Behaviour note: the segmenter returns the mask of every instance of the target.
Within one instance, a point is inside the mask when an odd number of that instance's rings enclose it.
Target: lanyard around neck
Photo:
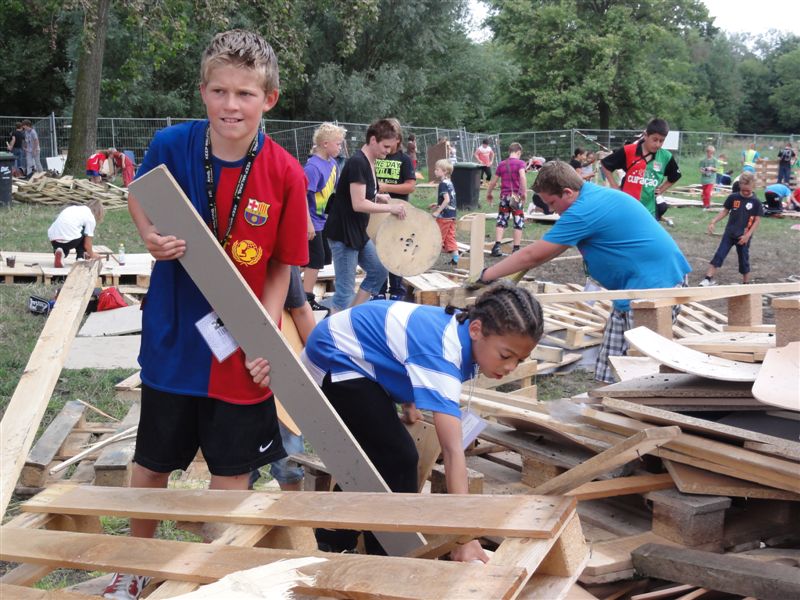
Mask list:
[[[210,137],[210,127],[207,127],[205,136],[204,159],[206,174],[206,191],[211,218],[211,227],[220,244],[225,247],[228,243],[239,205],[256,156],[256,152],[258,144],[258,132],[251,143],[242,166],[234,192],[232,204],[227,226],[224,236],[220,240],[218,232],[218,221],[216,195],[214,180],[212,160],[212,151]]]

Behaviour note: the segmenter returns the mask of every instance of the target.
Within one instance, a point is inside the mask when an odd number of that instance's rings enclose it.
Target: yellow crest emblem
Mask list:
[[[258,263],[262,256],[263,252],[261,247],[251,240],[238,240],[231,243],[231,252],[232,256],[237,263],[243,264],[248,266],[252,266]]]

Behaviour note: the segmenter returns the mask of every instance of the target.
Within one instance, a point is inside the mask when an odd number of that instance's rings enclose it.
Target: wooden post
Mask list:
[[[762,311],[762,294],[748,294],[728,298],[728,325],[737,326],[753,326],[763,324]]]
[[[645,326],[668,339],[673,339],[672,324],[672,306],[657,306],[658,303],[650,300],[632,301],[633,316],[636,326]]]
[[[653,511],[652,532],[667,539],[687,546],[702,547],[709,550],[722,550],[725,511],[731,506],[731,499],[727,497],[692,495],[685,495],[675,490],[663,490],[647,493],[645,497],[653,503]]]
[[[800,341],[800,296],[790,296],[792,297],[775,298],[772,303],[776,328],[776,347],[784,346],[792,342]]]
[[[485,230],[485,222],[486,218],[484,213],[471,213],[463,216],[459,221],[459,229],[468,229],[470,233],[469,274],[470,278],[477,278],[483,270],[485,262],[484,250]]]

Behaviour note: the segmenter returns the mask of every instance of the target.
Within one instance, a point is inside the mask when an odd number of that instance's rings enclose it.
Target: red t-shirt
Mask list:
[[[106,159],[106,156],[102,153],[99,152],[92,155],[87,159],[86,164],[86,170],[96,171],[100,171],[102,166]]]

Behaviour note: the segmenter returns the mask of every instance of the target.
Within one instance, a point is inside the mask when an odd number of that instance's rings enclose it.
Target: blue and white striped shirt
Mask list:
[[[461,384],[474,376],[471,339],[468,332],[469,320],[460,325],[454,316],[445,314],[444,308],[391,301],[371,301],[333,315],[321,322],[310,335],[301,359],[319,386],[329,371],[333,382],[365,377],[379,383],[397,403],[414,402],[418,408],[460,417],[459,404]]]

